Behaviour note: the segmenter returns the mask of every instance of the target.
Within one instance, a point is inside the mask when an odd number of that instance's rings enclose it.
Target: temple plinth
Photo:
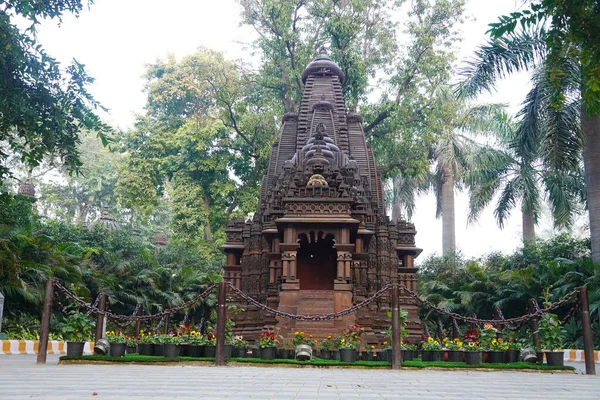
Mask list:
[[[415,229],[413,224],[403,221],[392,223],[387,216],[381,179],[377,171],[372,149],[365,139],[362,116],[346,112],[342,88],[344,73],[330,58],[320,56],[308,65],[302,76],[305,86],[299,112],[284,114],[280,139],[273,145],[267,170],[262,178],[259,205],[252,221],[231,220],[226,229],[227,243],[220,248],[228,255],[223,274],[226,280],[265,305],[287,312],[304,315],[322,314],[340,311],[364,300],[391,282],[399,282],[416,291],[416,270],[413,260],[422,251],[415,246]],[[363,309],[334,320],[310,322],[276,318],[255,307],[243,304],[246,311],[236,316],[236,332],[251,340],[266,327],[278,326],[290,332],[301,330],[318,338],[338,334],[352,322],[366,327],[368,342],[382,342],[381,332],[391,324],[387,313],[390,309],[391,293],[387,294]],[[409,310],[408,330],[413,337],[420,335],[421,328],[416,304],[409,297],[401,297],[401,307]]]

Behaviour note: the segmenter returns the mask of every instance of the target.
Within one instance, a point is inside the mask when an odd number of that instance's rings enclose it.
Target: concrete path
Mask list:
[[[47,365],[35,365],[35,355],[0,356],[0,400],[45,399],[77,400],[86,399],[98,400],[113,399],[341,399],[458,399],[463,400],[486,399],[600,399],[600,377],[577,374],[509,372],[407,370],[398,371],[382,370],[322,369],[239,367],[222,367],[119,365],[56,365],[58,356],[49,356]]]

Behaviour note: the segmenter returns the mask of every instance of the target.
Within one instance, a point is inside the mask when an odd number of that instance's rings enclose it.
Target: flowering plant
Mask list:
[[[106,340],[110,343],[125,343],[126,339],[125,335],[121,332],[117,331],[118,332],[112,331],[107,331],[106,330],[105,335]]]
[[[140,344],[150,344],[154,343],[154,335],[151,335],[150,333],[143,330],[141,332],[140,330],[140,335],[138,340]]]
[[[305,344],[311,344],[312,342],[312,335],[306,336],[304,332],[302,332],[296,331],[294,334],[294,338],[292,339],[292,343],[294,347]]]
[[[517,341],[512,338],[510,338],[507,343],[508,349],[511,350],[521,350],[521,346]]]
[[[384,350],[387,349],[391,349],[392,347],[392,345],[387,341],[383,341],[382,343],[382,347]]]
[[[161,343],[168,344],[182,344],[183,342],[183,338],[174,331],[169,334],[160,335],[161,337]]]
[[[362,337],[365,333],[363,328],[357,324],[351,324],[348,328],[343,331],[340,337],[338,347],[341,349],[358,348]]]
[[[133,337],[129,336],[126,336],[126,346],[129,347],[135,347],[137,344],[138,338]]]
[[[481,347],[475,342],[468,342],[464,347],[463,349],[466,351],[480,351],[481,349]]]
[[[464,342],[468,344],[470,343],[474,343],[478,345],[479,345],[479,330],[477,329],[471,329],[467,330],[465,335],[464,338]]]
[[[240,335],[237,335],[233,337],[232,342],[233,346],[237,348],[248,348],[248,342],[242,338],[244,337]]]
[[[498,331],[492,324],[484,324],[484,328],[480,330],[479,337],[479,341],[481,346],[485,349],[491,349],[493,339],[496,340]]]
[[[449,340],[445,339],[447,344],[445,346],[448,350],[455,351],[459,351],[463,349],[463,343],[460,339],[456,338],[455,338],[451,341],[447,341]]]
[[[543,348],[550,351],[556,351],[562,347],[562,333],[559,320],[556,314],[546,313],[541,316],[543,317],[539,320],[539,328],[541,339],[541,343]]]
[[[189,333],[188,338],[188,343],[192,345],[202,345],[204,342],[203,336],[200,332],[193,330],[192,329]]]
[[[214,332],[213,333],[207,334],[202,336],[202,345],[211,346],[215,346],[216,344],[216,336]]]
[[[321,339],[320,346],[321,350],[329,351],[334,349],[335,348],[335,344],[334,343],[331,335],[328,336],[328,337],[322,340]]]
[[[428,337],[426,343],[425,341],[422,345],[423,350],[430,351],[441,350],[442,346],[440,342],[432,337]]]
[[[276,347],[279,341],[278,340],[275,334],[267,330],[259,334],[257,338],[256,343],[260,349],[261,348]]]
[[[501,337],[497,339],[494,339],[491,341],[489,349],[495,351],[504,351],[508,349],[508,346]]]

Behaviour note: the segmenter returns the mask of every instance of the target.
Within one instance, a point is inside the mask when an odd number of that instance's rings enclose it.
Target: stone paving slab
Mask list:
[[[249,367],[165,366],[133,365],[56,365],[58,357],[49,355],[47,365],[35,365],[35,356],[1,356],[0,361],[0,400],[47,399],[76,400],[87,399],[97,400],[114,399],[317,399],[457,399],[463,400],[488,399],[600,399],[600,377],[565,373],[456,371],[406,370],[397,371],[385,370],[263,368]]]

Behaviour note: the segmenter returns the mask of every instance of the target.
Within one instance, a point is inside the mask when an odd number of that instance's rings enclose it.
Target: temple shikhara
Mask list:
[[[225,279],[248,295],[269,307],[294,314],[311,315],[338,312],[359,303],[390,283],[399,282],[416,292],[416,270],[412,261],[422,251],[415,246],[415,226],[407,221],[390,222],[387,216],[382,181],[377,171],[372,149],[365,139],[362,116],[346,112],[342,84],[345,76],[338,65],[326,57],[320,56],[310,63],[302,74],[304,89],[299,112],[283,115],[280,139],[273,146],[261,184],[259,206],[251,221],[233,220],[226,227],[227,243],[221,247],[228,257],[224,267]],[[381,332],[391,324],[387,313],[390,309],[391,295],[389,291],[376,301],[346,316],[332,320],[312,322],[280,318],[251,305],[241,304],[246,311],[235,316],[236,331],[251,340],[266,327],[280,326],[285,332],[304,331],[318,338],[337,334],[350,324],[357,323],[366,328],[368,342],[382,341]],[[417,307],[411,298],[400,297],[401,308],[409,310],[408,329],[412,336],[419,335],[421,330]]]

